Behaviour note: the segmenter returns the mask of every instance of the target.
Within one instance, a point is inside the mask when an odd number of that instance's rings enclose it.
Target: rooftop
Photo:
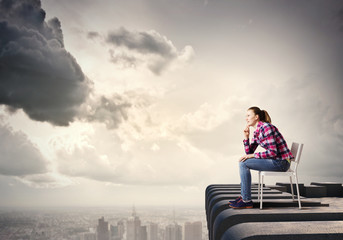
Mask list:
[[[228,201],[234,199],[240,195],[240,186],[237,184],[227,184],[211,185],[206,188],[206,211],[209,235],[209,240],[238,239],[322,239],[343,239],[343,204],[342,183],[313,183],[309,186],[298,187],[301,197],[302,210],[298,206],[297,198],[293,201],[290,192],[290,183],[278,183],[274,186],[264,186],[263,199],[263,210],[259,208],[259,202],[257,199],[257,184],[252,184],[252,196],[254,203],[254,208],[250,209],[233,209],[229,207]]]

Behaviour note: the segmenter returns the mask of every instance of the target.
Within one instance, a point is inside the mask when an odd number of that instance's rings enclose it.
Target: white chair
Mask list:
[[[291,169],[292,165],[288,171],[284,172],[264,171],[259,171],[258,195],[258,200],[260,200],[260,209],[262,209],[263,201],[263,192],[264,176],[289,176],[292,196],[292,200],[294,201],[294,194],[292,180],[293,175],[294,177],[296,182],[297,196],[299,205],[299,209],[301,209],[301,204],[299,190],[298,182],[297,169],[299,164],[302,151],[303,147],[303,144],[297,143],[293,143],[291,149],[291,151],[294,157],[295,158],[290,161],[294,161],[294,167],[295,168]]]

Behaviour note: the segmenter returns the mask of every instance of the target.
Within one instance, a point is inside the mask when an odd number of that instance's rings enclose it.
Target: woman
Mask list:
[[[253,203],[251,199],[251,176],[250,169],[266,171],[287,171],[290,166],[290,159],[294,158],[287,145],[286,142],[281,134],[275,126],[271,124],[271,118],[267,112],[257,107],[252,107],[247,110],[246,120],[248,124],[244,130],[244,135],[245,139],[243,141],[246,154],[239,159],[239,164],[241,183],[241,196],[235,200],[230,202],[229,206],[233,208],[253,208]],[[254,127],[255,129],[251,143],[249,143],[249,136],[250,134],[249,127]],[[260,152],[254,153],[258,145],[267,150],[264,152]]]

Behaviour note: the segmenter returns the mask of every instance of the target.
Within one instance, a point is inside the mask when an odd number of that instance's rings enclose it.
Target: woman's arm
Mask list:
[[[244,139],[243,142],[245,150],[246,155],[247,154],[251,154],[254,153],[257,147],[258,147],[258,143],[257,142],[253,140],[252,144],[249,143],[249,137],[248,139]]]
[[[249,134],[250,136],[249,124],[244,130],[244,135],[245,139],[243,141],[244,146],[246,154],[250,154],[254,153],[254,152],[256,149],[258,145],[254,140],[253,138],[253,143],[251,144],[249,144]]]

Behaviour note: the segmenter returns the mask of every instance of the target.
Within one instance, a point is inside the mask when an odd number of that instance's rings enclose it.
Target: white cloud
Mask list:
[[[244,98],[232,97],[214,107],[204,103],[197,111],[181,116],[179,121],[172,121],[166,116],[156,114],[154,101],[135,108],[131,108],[128,114],[128,119],[116,130],[112,141],[112,145],[116,146],[114,151],[110,146],[106,149],[99,150],[99,143],[94,140],[98,138],[92,135],[87,138],[88,143],[81,146],[75,146],[71,151],[67,151],[62,148],[57,151],[58,166],[61,173],[71,177],[82,177],[117,184],[174,185],[196,185],[207,180],[202,176],[211,168],[215,169],[213,155],[194,145],[188,138],[188,134],[196,132],[210,132],[231,119],[240,109],[245,102]]]
[[[117,184],[136,185],[182,185],[197,184],[203,180],[202,177],[212,162],[205,154],[186,143],[178,143],[171,141],[164,141],[160,143],[162,151],[155,151],[152,155],[151,149],[139,143],[133,150],[134,154],[122,152],[120,157],[115,157],[113,153],[108,153],[106,156],[95,148],[87,147],[81,148],[76,148],[70,153],[59,149],[57,154],[60,173],[70,177],[80,177]]]
[[[159,145],[155,143],[151,146],[151,150],[155,152],[155,151],[159,151],[160,149]]]
[[[194,112],[188,113],[183,115],[180,120],[177,124],[172,126],[177,131],[185,132],[198,131],[210,131],[224,123],[226,121],[230,120],[237,112],[241,112],[245,106],[242,104],[246,104],[246,97],[240,98],[233,96],[227,99],[223,102],[216,105],[207,103],[202,104],[199,109]]]
[[[82,177],[116,184],[175,185],[192,185],[204,180],[202,176],[213,163],[213,161],[206,153],[192,145],[183,134],[170,130],[179,128],[175,124],[184,123],[181,121],[172,123],[169,119],[162,116],[157,117],[154,106],[154,102],[147,104],[143,101],[144,104],[133,104],[137,107],[132,107],[128,113],[128,120],[122,123],[120,127],[114,132],[106,132],[113,137],[106,139],[107,148],[98,148],[104,144],[98,141],[96,136],[102,127],[99,125],[95,128],[95,132],[90,134],[83,146],[76,145],[71,149],[64,149],[62,146],[57,152],[58,169],[61,173],[71,177]],[[213,113],[213,115],[218,115],[218,113]],[[218,109],[222,110],[222,106]]]

